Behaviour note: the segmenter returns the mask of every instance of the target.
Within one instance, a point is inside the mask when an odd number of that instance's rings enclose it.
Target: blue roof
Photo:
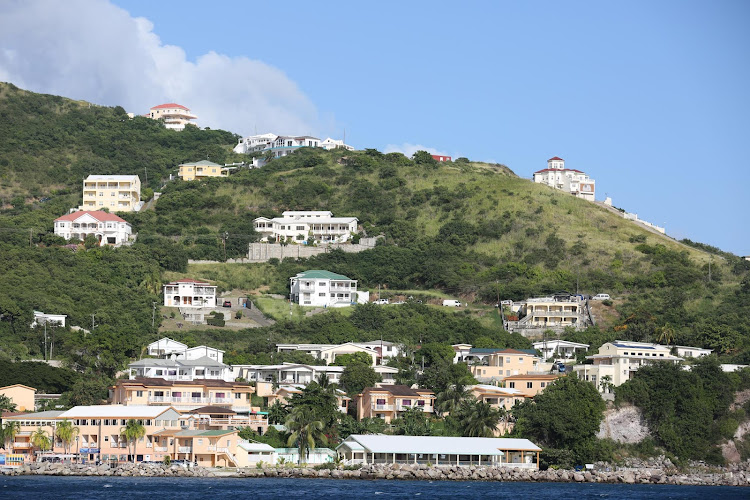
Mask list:
[[[623,348],[642,349],[655,349],[654,347],[650,346],[638,346],[619,343],[613,343],[614,346]]]

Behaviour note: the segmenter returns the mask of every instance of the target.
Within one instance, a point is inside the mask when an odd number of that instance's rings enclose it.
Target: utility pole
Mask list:
[[[44,324],[44,358],[46,362],[48,360],[47,351],[47,322],[45,319]]]
[[[152,301],[152,307],[153,305],[152,314],[152,328],[154,328],[155,322],[155,316],[156,302],[154,301]]]
[[[147,167],[144,167],[145,181],[146,186],[148,186],[147,169]]]
[[[226,240],[228,236],[228,233],[226,232],[225,231],[222,235],[223,249],[224,257],[224,259],[225,263],[227,259],[226,252]]]

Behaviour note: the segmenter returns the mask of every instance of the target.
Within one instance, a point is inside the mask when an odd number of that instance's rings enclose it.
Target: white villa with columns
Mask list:
[[[554,157],[547,160],[548,168],[534,172],[533,179],[534,182],[544,184],[554,188],[569,192],[579,198],[594,201],[595,197],[595,181],[582,171],[574,169],[569,169],[565,167],[565,162],[562,158]]]

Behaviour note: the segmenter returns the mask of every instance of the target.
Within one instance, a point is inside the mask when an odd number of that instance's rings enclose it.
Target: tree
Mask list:
[[[327,444],[327,438],[323,432],[324,424],[322,421],[316,419],[316,415],[312,408],[305,406],[300,406],[292,410],[287,419],[285,425],[292,432],[287,443],[288,446],[296,445],[299,451],[299,464],[303,464],[303,457],[307,459],[310,449],[314,449],[318,443]]]
[[[2,437],[5,449],[7,450],[11,449],[8,445],[12,446],[16,436],[19,431],[20,433],[20,423],[16,421],[11,421],[5,423],[0,430]]]
[[[448,387],[442,392],[438,394],[436,401],[436,407],[441,415],[452,414],[457,409],[466,401],[473,398],[469,389],[463,384],[459,382]]]
[[[66,453],[70,453],[71,445],[78,435],[80,431],[78,427],[73,425],[71,421],[65,419],[57,424],[56,431],[57,437],[62,441],[65,454]]]
[[[574,375],[559,378],[553,382],[541,393],[531,400],[525,401],[515,408],[514,413],[517,419],[514,427],[513,434],[534,440],[543,447],[570,449],[579,461],[589,461],[597,458],[591,456],[592,446],[601,423],[606,405],[593,384],[579,379]]]
[[[372,365],[373,358],[370,354],[363,352],[354,352],[345,354],[337,355],[333,363],[331,363],[335,366],[348,366],[357,363],[363,364],[368,366]]]
[[[46,431],[40,427],[32,433],[31,438],[31,443],[33,447],[42,451],[43,452],[51,449],[52,445],[52,441],[50,437]]]
[[[288,418],[289,410],[277,399],[268,409],[268,418],[269,424],[282,424]]]
[[[490,403],[479,401],[464,402],[464,409],[460,411],[464,423],[462,435],[469,437],[494,437],[498,429],[498,426],[504,413],[504,409],[494,409]]]
[[[135,462],[136,456],[137,441],[144,437],[146,433],[146,429],[140,421],[136,419],[131,419],[127,421],[126,426],[120,429],[120,434],[128,443],[129,451],[132,442],[132,461]]]
[[[418,165],[430,166],[434,168],[437,167],[438,163],[432,156],[429,152],[421,150],[415,152],[412,156],[412,160]]]
[[[392,422],[396,434],[415,436],[426,436],[431,434],[432,427],[424,412],[418,407],[412,407],[402,412],[398,418]]]
[[[359,363],[355,363],[346,367],[342,373],[341,378],[341,384],[346,392],[351,395],[359,394],[364,388],[374,386],[376,383],[381,381],[380,375],[376,373],[371,366]]]
[[[12,399],[5,395],[0,395],[0,412],[13,412],[17,411],[17,406]]]

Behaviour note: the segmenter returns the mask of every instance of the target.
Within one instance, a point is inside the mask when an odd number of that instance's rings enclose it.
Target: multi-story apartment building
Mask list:
[[[582,171],[574,169],[566,169],[564,159],[558,157],[554,157],[547,161],[548,165],[546,169],[540,170],[534,173],[533,180],[537,183],[541,183],[570,193],[577,197],[591,201],[595,200],[595,181]]]
[[[525,398],[523,393],[519,390],[514,388],[502,387],[492,385],[479,384],[468,387],[473,396],[479,401],[487,403],[496,408],[503,408],[509,411],[517,402],[523,402]]]
[[[79,211],[54,219],[54,234],[68,240],[84,240],[87,236],[92,235],[96,237],[100,245],[120,246],[129,242],[132,236],[132,228],[131,224],[114,214],[99,210],[97,211]]]
[[[248,413],[251,409],[251,394],[255,391],[248,383],[230,382],[218,379],[169,380],[162,378],[136,378],[129,380],[121,379],[117,381],[116,385],[110,388],[110,400],[112,404],[128,405],[172,406],[180,411],[186,411],[209,405],[225,406],[239,413]]]
[[[328,365],[312,365],[288,363],[273,365],[232,365],[234,376],[252,382],[275,382],[287,384],[299,384],[306,385],[318,379],[321,374],[325,375],[331,383],[340,383],[340,379],[345,367]],[[398,368],[382,365],[377,365],[372,368],[381,378],[383,384],[395,384],[395,377],[398,372]]]
[[[617,340],[603,344],[600,348],[598,354],[586,357],[594,363],[592,364],[575,365],[574,370],[580,378],[592,382],[600,392],[611,392],[611,389],[624,383],[642,366],[650,364],[664,362],[679,363],[683,358],[671,355],[671,347],[657,344]]]
[[[590,323],[587,302],[578,295],[573,295],[566,293],[562,293],[553,296],[537,298],[530,298],[524,301],[512,303],[510,307],[513,313],[518,316],[514,319],[506,315],[504,323],[507,331],[524,334],[535,333],[541,333],[547,330],[561,332],[566,328],[571,327],[577,330],[585,329]]]
[[[161,378],[165,380],[184,381],[190,381],[198,379],[215,380],[221,380],[230,382],[235,380],[230,366],[212,359],[206,356],[194,359],[171,359],[149,358],[142,359],[129,364],[130,376],[131,380],[139,378]]]
[[[230,169],[219,164],[214,163],[207,160],[202,160],[194,163],[183,163],[178,166],[178,176],[185,181],[200,180],[212,177],[228,177]]]
[[[541,352],[543,361],[546,361],[552,359],[574,359],[577,352],[586,352],[590,346],[587,344],[578,343],[564,340],[552,339],[532,343],[532,347]]]
[[[544,374],[540,373],[523,374],[513,375],[504,379],[505,388],[518,390],[523,397],[530,398],[535,396],[541,392],[556,379],[564,375],[557,373],[553,374],[549,373]]]
[[[89,175],[83,182],[83,203],[78,210],[93,211],[107,209],[111,212],[127,212],[138,211],[142,207],[141,198],[141,183],[138,175]]]
[[[278,137],[276,134],[270,133],[262,134],[250,136],[240,139],[238,145],[233,150],[235,153],[242,154],[258,153],[270,149]]]
[[[198,118],[191,113],[190,109],[182,105],[174,103],[167,103],[152,107],[147,116],[156,120],[163,120],[165,127],[169,129],[178,130],[183,130],[187,124],[191,124],[196,125],[192,122]]]
[[[536,372],[539,368],[540,358],[534,354],[514,349],[497,350],[488,356],[487,361],[488,365],[474,365],[470,366],[471,373],[477,380],[486,382],[501,381],[507,377],[514,375],[525,374],[532,372]]]
[[[279,242],[289,239],[298,242],[310,241],[331,242],[347,242],[357,230],[358,221],[357,217],[333,217],[331,211],[284,211],[281,217],[271,218],[259,217],[254,220],[254,229],[261,234],[263,241]]]
[[[164,294],[164,306],[186,308],[212,308],[216,307],[216,287],[207,282],[191,279],[182,279],[169,283],[163,286]]]
[[[418,408],[427,413],[434,413],[434,406],[435,396],[434,392],[424,389],[413,389],[405,385],[383,385],[379,387],[367,387],[357,398],[357,413],[358,419],[376,417],[384,419],[387,424],[397,418],[403,412],[412,408]]]
[[[290,279],[290,300],[294,303],[304,306],[323,307],[342,307],[349,306],[357,302],[357,280],[353,280],[345,276],[322,270],[310,270],[298,274]]]

